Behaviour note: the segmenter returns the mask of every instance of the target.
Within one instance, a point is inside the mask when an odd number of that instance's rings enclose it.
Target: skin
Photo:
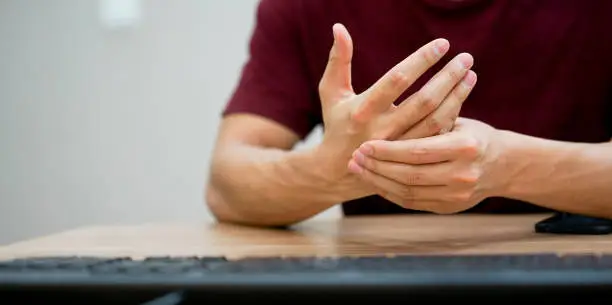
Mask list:
[[[472,207],[487,197],[501,197],[517,199],[555,210],[604,218],[612,218],[612,142],[595,144],[562,142],[538,138],[498,129],[479,121],[459,118],[452,132],[427,138],[394,141],[378,140],[366,141],[356,150],[348,164],[349,170],[376,188],[376,193],[406,208],[445,214],[456,213]]]
[[[348,170],[347,164],[353,157],[354,151],[363,143],[370,140],[400,140],[417,139],[444,133],[452,129],[461,107],[476,83],[476,74],[470,70],[474,61],[470,54],[462,53],[452,59],[421,88],[397,107],[392,103],[420,76],[443,58],[450,46],[447,40],[437,39],[423,46],[391,69],[363,93],[355,93],[351,84],[352,39],[345,27],[337,23],[333,28],[334,41],[326,68],[319,85],[319,90],[326,130],[323,140],[314,148],[303,151],[293,150],[299,139],[295,133],[275,122],[253,115],[241,114],[227,116],[222,121],[211,162],[210,175],[206,189],[206,202],[211,212],[219,221],[258,226],[287,226],[307,219],[341,202],[375,194],[376,186]]]

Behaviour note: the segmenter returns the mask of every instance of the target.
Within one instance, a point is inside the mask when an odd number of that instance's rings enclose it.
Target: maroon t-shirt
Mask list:
[[[496,127],[538,137],[567,141],[602,142],[611,139],[612,101],[610,97],[612,86],[612,1],[560,0],[359,0],[343,1],[321,0],[262,0],[258,8],[255,28],[251,38],[249,58],[243,69],[241,78],[223,114],[248,113],[264,116],[288,127],[304,139],[322,120],[317,87],[324,70],[332,41],[332,25],[337,22],[344,23],[354,40],[353,83],[356,92],[363,91],[395,64],[429,41],[442,36],[451,42],[451,50],[445,59],[421,78],[403,97],[418,89],[449,59],[461,52],[470,52],[475,58],[474,70],[479,76],[478,84],[462,108],[461,116],[480,120]],[[345,215],[411,212],[377,196],[371,196],[342,204]],[[480,203],[472,212],[517,212],[544,211],[531,204],[502,198],[490,198]]]

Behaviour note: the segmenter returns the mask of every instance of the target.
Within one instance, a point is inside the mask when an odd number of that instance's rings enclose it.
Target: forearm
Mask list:
[[[505,151],[500,158],[500,163],[507,174],[499,195],[505,197],[521,200],[555,210],[601,217],[612,218],[612,143],[591,144],[587,143],[571,143],[541,139],[509,132],[501,131],[500,135]]]
[[[362,196],[363,190],[357,189],[351,181],[333,181],[327,178],[319,161],[320,159],[316,149],[305,151],[287,151],[239,145],[229,149],[224,149],[228,153],[219,154],[212,163],[211,172],[206,198],[208,205],[212,212],[220,221],[263,226],[284,226],[299,222],[311,217],[341,202]]]

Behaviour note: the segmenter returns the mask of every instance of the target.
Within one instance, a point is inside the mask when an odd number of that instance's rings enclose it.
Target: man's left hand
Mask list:
[[[498,161],[502,148],[496,137],[498,131],[485,123],[459,117],[452,132],[426,138],[392,141],[374,140],[363,143],[354,153],[348,165],[349,170],[357,174],[365,181],[373,185],[379,195],[407,209],[426,211],[442,214],[457,213],[471,208],[487,197],[494,196],[504,182]]]

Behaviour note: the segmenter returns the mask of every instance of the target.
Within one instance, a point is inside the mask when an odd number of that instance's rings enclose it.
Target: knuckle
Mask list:
[[[387,143],[384,141],[377,141],[369,147],[371,150],[369,155],[373,158],[377,158],[383,156],[387,156],[393,153],[389,151]]]
[[[481,176],[481,171],[476,168],[472,168],[460,174],[455,176],[454,179],[455,181],[463,184],[474,185],[480,180]]]
[[[482,169],[476,166],[472,166],[468,171],[467,175],[473,178],[471,179],[477,181],[482,177],[483,173]]]
[[[406,150],[410,155],[410,159],[416,161],[414,162],[419,163],[424,162],[427,157],[428,153],[429,155],[429,150],[425,147],[408,146]]]
[[[473,195],[471,191],[461,191],[463,192],[459,192],[451,196],[451,200],[455,202],[456,203],[466,203],[470,201]]]
[[[453,130],[454,126],[455,119],[450,119],[446,121],[448,122],[444,124],[440,132],[441,133],[447,133]]]
[[[408,83],[408,78],[405,73],[398,68],[395,68],[390,71],[389,75],[389,79],[391,87],[396,88],[400,88],[404,86],[404,85]]]
[[[435,119],[438,123],[436,127],[438,127],[431,130],[432,132],[443,133],[444,133],[448,132],[453,129],[455,121],[455,117],[453,116],[446,116],[442,118],[437,118]]]
[[[423,175],[420,173],[412,173],[414,174],[409,174],[404,176],[402,181],[404,184],[411,185],[417,185],[421,180],[422,182]]]
[[[362,115],[361,115],[360,111],[355,110],[351,110],[353,111],[350,111],[348,118],[350,122],[355,123],[360,122],[361,120]]]
[[[347,65],[351,63],[352,58],[344,56],[341,56],[340,52],[337,50],[335,46],[330,50],[327,65],[330,66],[338,66]]]
[[[417,104],[420,112],[425,113],[429,113],[436,109],[438,105],[435,98],[434,98],[433,94],[432,94],[428,92],[421,92],[419,95],[418,103]]]
[[[348,117],[350,128],[354,130],[356,132],[360,132],[364,129],[368,122],[365,115],[363,110],[352,110],[349,115]]]
[[[435,49],[433,48],[429,48],[428,50],[424,51],[421,52],[420,55],[421,60],[428,66],[433,66],[437,61],[438,56]]]
[[[448,119],[450,122],[452,128],[450,129],[454,128],[455,124],[456,124],[459,117],[460,109],[461,111],[461,107],[460,105],[454,108],[457,110],[448,115]]]
[[[436,133],[440,132],[445,126],[443,122],[437,118],[432,116],[432,117],[427,118],[426,121],[427,130],[431,132]]]
[[[448,81],[456,82],[460,81],[463,76],[463,73],[456,68],[456,65],[453,65],[453,67],[448,69],[446,69],[445,73],[448,79]]]
[[[461,146],[466,148],[477,147],[479,143],[477,138],[471,135],[467,134],[466,134],[460,138],[460,142]]]
[[[463,137],[461,141],[460,150],[466,158],[477,158],[480,154],[480,141],[474,137],[468,136],[467,137]]]
[[[339,56],[335,46],[334,47],[333,46],[329,52],[328,60],[328,64],[332,64],[337,62],[339,60]]]

